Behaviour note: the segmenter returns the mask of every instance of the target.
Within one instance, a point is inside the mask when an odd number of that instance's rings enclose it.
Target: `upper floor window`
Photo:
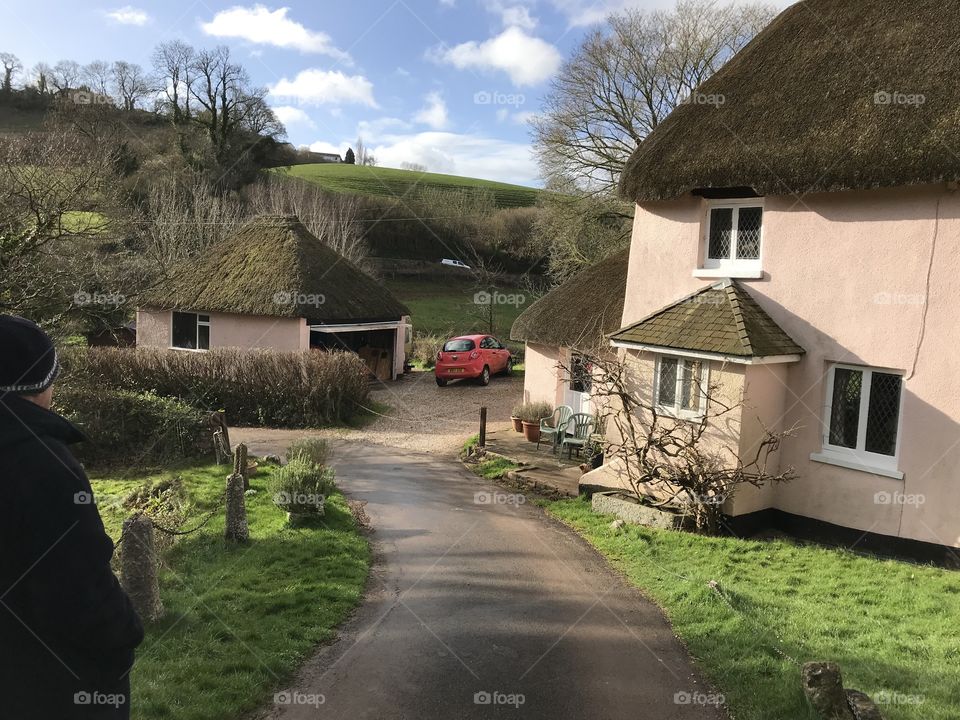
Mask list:
[[[836,364],[831,367],[828,374],[827,403],[825,411],[823,448],[824,452],[860,462],[864,465],[895,469],[899,434],[902,376],[896,373],[863,367]]]
[[[668,356],[659,356],[656,364],[654,388],[654,404],[658,410],[678,418],[700,418],[706,412],[707,392],[707,371],[705,362],[697,359]]]
[[[210,339],[210,315],[174,311],[172,319],[172,347],[181,349],[200,350],[208,350]]]
[[[707,219],[703,257],[703,269],[727,272],[736,278],[738,271],[749,273],[758,273],[761,269],[763,210],[762,201],[755,198],[734,201],[715,201],[710,203]]]

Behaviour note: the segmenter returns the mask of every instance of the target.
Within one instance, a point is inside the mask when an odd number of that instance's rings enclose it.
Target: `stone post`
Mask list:
[[[121,583],[141,619],[146,622],[153,622],[161,618],[164,612],[159,593],[155,547],[154,527],[151,519],[143,515],[136,515],[124,521],[122,528],[122,541],[120,562],[121,570]]]
[[[246,476],[247,447],[241,443],[237,447],[234,454],[234,472],[226,478],[226,507],[225,536],[228,541],[235,542],[245,542],[249,540],[249,532],[245,508],[245,491],[248,487]]]
[[[847,700],[847,696],[842,684],[842,679],[840,669],[836,663],[828,662],[809,662],[803,665],[802,674],[802,680],[803,690],[810,704],[816,711],[822,720],[855,720]]]

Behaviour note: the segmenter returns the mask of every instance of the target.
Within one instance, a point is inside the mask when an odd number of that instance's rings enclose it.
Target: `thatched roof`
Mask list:
[[[510,339],[554,346],[591,346],[600,341],[603,336],[617,329],[622,319],[629,253],[628,247],[583,271],[542,297],[523,312],[512,325]]]
[[[765,195],[804,193],[951,181],[960,178],[960,53],[955,45],[960,34],[960,0],[803,0],[788,8],[647,137],[629,160],[622,175],[620,189],[625,199],[644,201],[668,199],[698,189],[747,187]]]
[[[312,235],[295,216],[260,216],[245,225],[230,238],[213,246],[200,257],[185,264],[174,274],[172,280],[146,295],[141,302],[144,307],[287,317],[305,317],[312,323],[341,323],[399,319],[410,312],[386,288]]]
[[[744,287],[733,280],[724,280],[686,297],[613,334],[611,340],[649,347],[657,347],[702,352],[744,359],[798,355],[805,352],[757,303]]]

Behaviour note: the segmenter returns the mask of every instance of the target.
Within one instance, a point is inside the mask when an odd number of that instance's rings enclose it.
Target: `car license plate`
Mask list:
[[[449,371],[447,372],[454,373],[462,373],[464,369],[460,368],[451,368],[447,370]]]

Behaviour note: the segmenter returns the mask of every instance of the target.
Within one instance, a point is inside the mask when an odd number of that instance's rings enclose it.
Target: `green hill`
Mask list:
[[[503,208],[535,206],[540,191],[536,188],[466,177],[408,170],[334,163],[299,165],[277,168],[272,171],[315,183],[330,191],[390,197],[408,197],[422,190],[459,191],[466,190],[481,190],[491,193],[497,206]]]

